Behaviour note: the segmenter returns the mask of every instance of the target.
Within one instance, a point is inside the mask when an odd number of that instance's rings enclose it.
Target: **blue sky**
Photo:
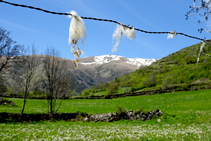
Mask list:
[[[186,20],[185,15],[189,9],[194,0],[134,0],[130,1],[126,0],[51,0],[23,0],[19,1],[15,0],[8,0],[6,1],[37,7],[51,11],[60,12],[69,12],[73,10],[80,16],[100,18],[115,20],[127,25],[133,26],[140,29],[151,31],[164,31],[166,32],[175,30],[177,32],[181,32],[197,37],[210,39],[210,33],[203,32],[201,35],[197,29],[202,28],[211,27],[211,23],[210,22],[199,24],[197,21],[201,18],[197,15],[193,16]],[[60,51],[62,57],[73,60],[75,58],[70,51],[70,45],[68,45],[69,27],[71,19],[66,16],[54,15],[31,9],[19,7],[15,7],[4,3],[0,3],[0,26],[11,32],[11,37],[20,44],[27,46],[31,46],[33,43],[37,48],[39,54],[43,53],[47,46],[52,46]],[[89,20],[84,20],[87,32],[86,44],[83,46],[79,46],[84,52],[83,57],[103,55],[109,54],[112,55],[119,55],[130,58],[141,58],[152,59],[154,58],[159,59],[183,48],[200,42],[200,41],[179,35],[171,39],[167,39],[167,34],[162,35],[158,34],[148,34],[135,31],[137,37],[131,41],[125,36],[119,44],[117,52],[113,53],[112,50],[113,45],[112,41],[112,37],[117,25],[113,23]]]

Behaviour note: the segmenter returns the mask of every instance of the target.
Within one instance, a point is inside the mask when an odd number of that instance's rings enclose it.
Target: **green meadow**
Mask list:
[[[144,107],[144,111],[153,110],[157,109],[162,110],[165,114],[161,117],[146,121],[142,121],[122,120],[110,123],[96,122],[98,123],[90,122],[75,122],[65,121],[49,122],[47,121],[43,122],[21,123],[0,123],[0,139],[3,140],[211,140],[211,90],[201,90],[197,91],[193,91],[169,93],[153,95],[128,97],[112,99],[100,99],[94,100],[84,99],[77,99],[63,100],[60,108],[58,112],[62,113],[75,112],[79,111],[91,114],[101,113],[116,112],[118,107],[122,107],[128,110],[137,110]],[[25,113],[47,113],[47,104],[45,100],[33,100],[29,99],[26,104]],[[0,106],[0,112],[19,113],[22,107],[23,99],[10,98],[18,107],[4,106]]]

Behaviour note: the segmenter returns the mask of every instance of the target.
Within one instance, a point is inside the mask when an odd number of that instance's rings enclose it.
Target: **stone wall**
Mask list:
[[[80,121],[95,122],[99,121],[106,122],[110,122],[119,120],[123,119],[132,120],[150,120],[152,119],[163,115],[163,112],[159,110],[152,111],[150,110],[149,112],[145,112],[139,111],[141,112],[135,112],[131,110],[129,111],[127,111],[119,113],[111,113],[99,114],[91,115],[84,113],[78,113],[80,112],[74,113],[66,113],[46,114],[24,114],[22,115],[18,113],[0,113],[0,122],[6,122],[10,121],[15,122],[25,122],[53,120],[54,121],[63,120],[76,121]]]
[[[18,122],[22,122],[26,121],[27,122],[36,121],[40,121],[57,120],[55,121],[60,120],[69,120],[78,118],[79,116],[82,117],[88,117],[88,114],[84,113],[79,113],[80,112],[76,113],[64,113],[48,114],[25,114],[21,115],[20,113],[0,113],[0,122],[5,122],[9,120],[10,121]]]
[[[89,121],[98,122],[96,121],[109,122],[116,121],[121,119],[134,120],[141,120],[145,121],[146,120],[150,120],[154,118],[162,116],[164,113],[161,111],[157,109],[158,110],[153,111],[149,110],[151,111],[144,113],[146,112],[139,111],[141,112],[135,112],[132,110],[124,112],[118,113],[120,114],[116,113],[112,113],[100,114],[92,115],[88,117],[85,118],[85,121]]]

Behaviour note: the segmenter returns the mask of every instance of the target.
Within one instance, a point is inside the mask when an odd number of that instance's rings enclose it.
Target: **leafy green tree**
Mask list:
[[[115,82],[118,83],[119,81],[119,80],[116,76],[115,78]]]
[[[109,85],[108,94],[113,94],[117,92],[118,90],[118,85],[115,81],[114,83],[112,83]]]
[[[90,92],[90,91],[91,90],[87,89],[83,91],[82,96],[89,96]]]
[[[93,86],[92,84],[91,89],[92,93],[95,93],[96,91],[94,84]]]

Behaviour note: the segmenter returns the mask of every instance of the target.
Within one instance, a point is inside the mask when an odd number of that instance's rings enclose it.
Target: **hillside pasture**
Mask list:
[[[58,112],[62,113],[65,112],[77,112],[75,111],[85,112],[91,114],[101,113],[116,112],[118,107],[123,107],[128,110],[137,110],[144,107],[144,111],[157,109],[161,110],[165,113],[162,117],[151,120],[143,121],[121,120],[110,123],[96,122],[98,123],[90,122],[74,122],[66,121],[48,122],[16,123],[0,123],[0,138],[3,140],[39,140],[37,139],[46,140],[101,140],[165,140],[211,140],[211,90],[200,90],[198,91],[178,92],[161,94],[157,95],[139,96],[127,97],[112,99],[99,99],[95,100],[85,99],[79,99],[63,100],[60,110]],[[47,109],[46,100],[33,100],[29,99],[26,104],[26,113],[46,113]],[[18,99],[10,98],[18,107],[4,106],[0,106],[0,112],[20,113],[21,108],[23,101],[22,99]]]

